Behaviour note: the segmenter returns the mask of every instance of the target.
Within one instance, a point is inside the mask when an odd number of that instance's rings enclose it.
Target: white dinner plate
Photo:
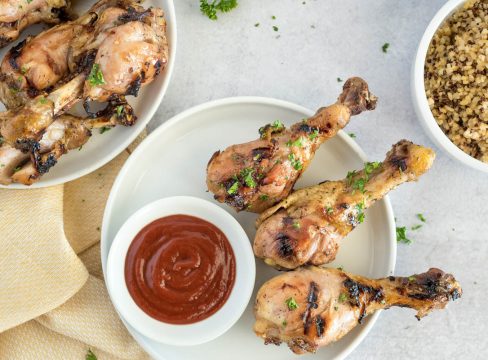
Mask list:
[[[167,35],[169,46],[169,61],[163,72],[149,85],[142,87],[138,97],[128,96],[128,101],[133,107],[138,118],[136,124],[131,127],[118,126],[102,134],[95,130],[92,137],[83,147],[81,151],[74,150],[61,157],[58,163],[37,182],[30,186],[19,184],[13,184],[6,186],[0,185],[0,188],[15,188],[19,189],[38,188],[56,185],[77,179],[103,166],[124,150],[144,129],[155,113],[167,89],[173,69],[176,51],[176,21],[173,0],[148,0],[141,4],[145,7],[154,6],[163,8],[167,25]],[[24,39],[29,34],[35,35],[44,29],[46,25],[35,25],[24,32],[21,38],[12,44],[0,50],[0,61],[13,45]],[[80,14],[86,11],[97,0],[87,0],[85,1],[75,1],[74,12]],[[0,111],[4,111],[4,106],[0,103]]]
[[[258,137],[258,128],[277,119],[289,125],[313,114],[310,110],[284,101],[253,97],[237,97],[210,102],[185,111],[163,124],[147,137],[131,155],[121,170],[113,186],[105,210],[102,229],[101,252],[104,275],[108,253],[112,242],[120,227],[131,214],[146,204],[160,198],[177,195],[188,195],[214,201],[211,193],[206,191],[206,166],[213,153],[230,145],[249,141]],[[254,320],[252,309],[256,291],[269,278],[279,273],[257,258],[256,281],[253,297],[242,317],[227,333],[215,340],[202,345],[187,347],[170,346],[150,340],[126,324],[129,331],[148,353],[156,359],[173,360],[229,360],[285,360],[298,358],[285,346],[264,345],[263,340],[255,336],[252,329]],[[336,260],[328,266],[343,266],[346,271],[372,277],[382,277],[392,274],[396,258],[396,240],[394,218],[389,199],[385,198],[366,211],[366,219],[342,243]],[[347,134],[341,131],[338,135],[321,146],[311,164],[297,184],[296,188],[317,184],[326,179],[343,179],[349,170],[362,168],[366,159],[364,153]],[[338,342],[319,350],[317,354],[300,356],[300,359],[342,359],[355,348],[366,335],[378,317],[377,312]],[[237,213],[226,205],[219,204],[238,220],[252,240],[255,234],[254,223],[257,214],[243,212]]]

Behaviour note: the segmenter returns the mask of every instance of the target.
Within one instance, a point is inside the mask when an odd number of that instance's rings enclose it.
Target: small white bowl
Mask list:
[[[216,205],[200,198],[177,196],[162,199],[151,203],[140,209],[129,218],[119,230],[114,240],[109,253],[107,265],[107,285],[110,296],[117,310],[126,321],[138,331],[149,338],[166,344],[184,346],[201,344],[212,340],[223,334],[234,325],[247,307],[253,290],[255,279],[255,261],[249,239],[239,223],[228,212]],[[179,214],[195,216],[210,222],[219,228],[226,236],[233,250],[236,262],[236,276],[234,285],[229,297],[224,305],[217,312],[206,319],[192,324],[184,325],[175,325],[162,322],[155,319],[146,314],[133,300],[127,288],[124,271],[127,252],[129,247],[137,233],[146,225],[162,217]]]
[[[453,158],[472,168],[488,173],[488,164],[474,158],[463,151],[454,144],[444,133],[437,123],[430,109],[427,99],[424,81],[424,66],[427,53],[430,43],[435,33],[438,29],[450,15],[464,4],[467,0],[450,0],[439,10],[429,24],[420,42],[416,55],[412,70],[412,98],[417,115],[422,126],[434,143],[445,151]]]

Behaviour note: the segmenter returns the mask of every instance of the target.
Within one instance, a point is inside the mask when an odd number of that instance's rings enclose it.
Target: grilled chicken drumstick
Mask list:
[[[296,353],[314,352],[320,347],[325,346],[340,339],[357,325],[367,316],[380,309],[387,309],[393,306],[406,307],[417,310],[416,316],[419,320],[433,310],[444,308],[450,300],[455,300],[461,297],[462,289],[453,276],[438,269],[431,269],[425,273],[408,277],[393,277],[373,280],[334,269],[317,268],[312,266],[285,273],[269,280],[260,289],[257,295],[254,311],[256,319],[254,330],[257,335],[265,340],[265,344],[272,343],[278,345],[283,342],[287,343],[291,350]]]
[[[58,23],[66,18],[67,10],[70,5],[70,0],[32,0],[28,1],[24,0],[0,0],[0,49],[12,41],[18,38],[22,30],[30,25],[41,22],[52,24]]]
[[[253,246],[255,255],[264,259],[267,264],[279,268],[293,269],[305,264],[319,265],[328,263],[334,260],[341,240],[364,219],[364,211],[377,200],[385,196],[388,192],[404,182],[416,180],[431,167],[435,154],[431,149],[416,145],[403,139],[392,147],[383,163],[366,163],[363,170],[350,172],[346,179],[338,181],[327,181],[317,185],[294,192],[281,202],[261,214],[257,221],[258,227]]]
[[[207,187],[213,193],[216,200],[227,203],[238,211],[245,210],[253,212],[261,212],[286,197],[301,174],[307,167],[318,147],[324,142],[333,136],[349,122],[351,116],[359,114],[364,111],[374,109],[376,104],[376,97],[369,92],[367,83],[359,78],[351,78],[344,84],[343,91],[336,103],[330,106],[319,109],[315,115],[308,119],[300,122],[287,129],[278,120],[259,129],[261,135],[260,139],[243,144],[231,146],[222,152],[218,151],[211,158],[207,167]]]

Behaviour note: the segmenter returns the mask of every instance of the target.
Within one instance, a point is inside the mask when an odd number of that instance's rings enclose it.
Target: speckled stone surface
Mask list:
[[[381,159],[393,143],[403,138],[433,147],[437,152],[437,158],[431,171],[417,183],[404,185],[392,193],[391,199],[398,224],[410,227],[419,223],[414,214],[422,212],[428,220],[420,230],[410,232],[413,244],[398,246],[396,274],[403,275],[424,271],[431,267],[438,267],[456,275],[464,290],[463,298],[449,306],[447,310],[433,313],[419,322],[414,317],[414,312],[406,309],[394,309],[384,312],[369,335],[348,359],[488,359],[488,308],[483,300],[488,291],[488,175],[471,170],[452,160],[432,144],[419,125],[412,105],[410,93],[410,71],[417,45],[429,21],[445,1],[437,0],[305,0],[241,0],[237,10],[219,17],[218,21],[211,21],[200,14],[197,0],[175,0],[178,26],[178,45],[175,71],[168,91],[155,117],[150,124],[151,130],[179,112],[200,103],[229,96],[250,95],[264,96],[287,100],[314,109],[334,101],[341,85],[336,79],[357,75],[364,77],[380,100],[376,111],[363,115],[348,126],[347,131],[356,133],[356,140],[371,159]],[[385,42],[392,44],[386,54],[380,49]]]

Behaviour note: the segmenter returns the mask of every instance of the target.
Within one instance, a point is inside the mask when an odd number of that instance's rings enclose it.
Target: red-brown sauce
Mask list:
[[[219,310],[227,300],[234,285],[236,268],[234,254],[231,246],[223,232],[211,223],[196,217],[185,215],[171,215],[154,221],[143,228],[135,237],[129,248],[125,264],[125,279],[130,294],[138,306],[150,316],[163,322],[174,324],[188,324],[197,322],[207,318]]]

